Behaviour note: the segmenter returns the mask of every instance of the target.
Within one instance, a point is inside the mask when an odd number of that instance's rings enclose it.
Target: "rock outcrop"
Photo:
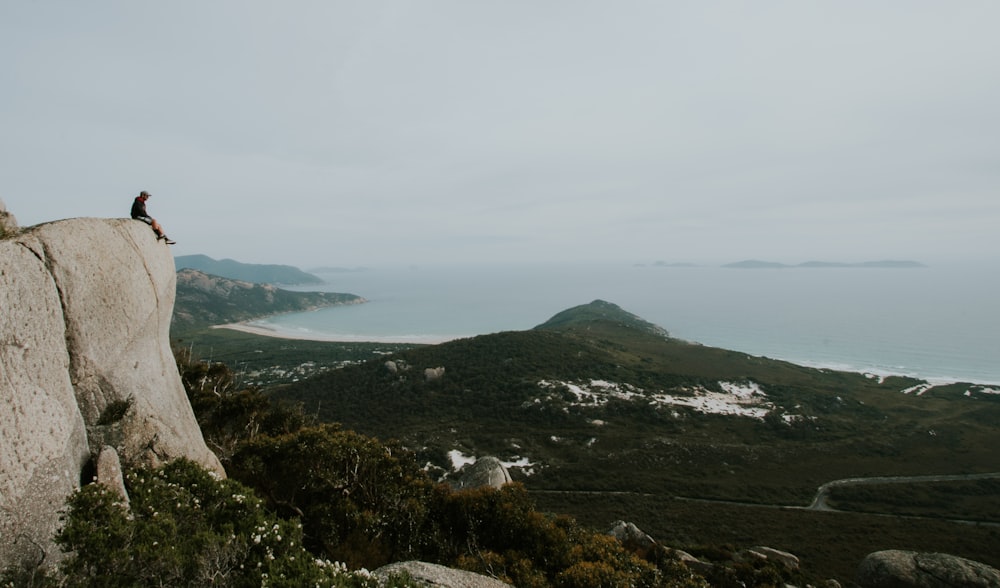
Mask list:
[[[157,241],[147,225],[126,219],[70,219],[23,229],[0,240],[0,383],[0,538],[0,567],[24,560],[40,562],[59,554],[51,542],[66,496],[94,476],[97,456],[106,445],[114,449],[124,466],[159,465],[183,455],[224,476],[224,471],[215,455],[207,448],[183,388],[169,344],[169,329],[175,294],[175,270],[169,247]]]
[[[474,463],[465,466],[457,472],[452,485],[457,488],[470,488],[487,487],[499,488],[504,485],[513,482],[508,470],[497,457],[488,456],[479,459]]]
[[[445,368],[442,366],[432,368],[425,368],[424,373],[425,381],[429,383],[438,381],[442,379],[445,373]]]
[[[393,574],[407,573],[415,580],[418,585],[439,588],[510,588],[509,584],[480,574],[419,561],[410,561],[391,564],[375,570],[374,574],[386,580]]]
[[[1000,570],[981,563],[951,555],[936,553],[924,553],[896,550],[886,550],[869,554],[859,565],[855,580],[861,588],[983,588],[1000,586]]]
[[[798,557],[790,553],[765,546],[755,546],[744,551],[744,555],[746,556],[780,564],[789,570],[798,570],[800,566],[800,561]]]
[[[607,534],[611,535],[628,548],[633,551],[640,550],[647,550],[656,545],[656,541],[649,535],[636,526],[634,523],[618,520],[613,523]]]

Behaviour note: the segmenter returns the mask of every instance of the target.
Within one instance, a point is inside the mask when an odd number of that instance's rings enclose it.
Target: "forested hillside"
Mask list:
[[[820,559],[840,575],[868,551],[904,543],[996,562],[964,529],[945,520],[958,517],[942,503],[921,512],[928,519],[883,521],[884,533],[848,544],[839,537],[862,532],[868,518],[781,507],[807,508],[820,485],[841,478],[999,472],[1000,460],[991,449],[1000,438],[1000,397],[990,388],[968,384],[934,387],[919,381],[816,369],[683,342],[644,327],[637,317],[594,303],[531,331],[500,333],[405,351],[374,361],[348,367],[275,391],[275,396],[302,402],[306,412],[366,434],[399,439],[443,475],[451,468],[450,451],[472,456],[495,455],[512,465],[512,473],[542,505],[600,526],[627,517],[659,538],[697,544],[764,541]],[[1000,523],[981,488],[955,487],[956,492],[972,493],[973,513]],[[763,519],[732,503],[773,507]],[[803,526],[820,535],[806,542],[794,529]],[[663,509],[713,521],[665,517]],[[724,524],[709,513],[736,508]]]

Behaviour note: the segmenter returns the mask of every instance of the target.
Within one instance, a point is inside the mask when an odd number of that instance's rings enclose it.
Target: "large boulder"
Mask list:
[[[861,588],[981,588],[1000,586],[1000,571],[994,568],[978,562],[946,554],[936,553],[925,553],[897,550],[888,550],[871,553],[859,565],[855,580]]]
[[[798,570],[800,565],[800,561],[798,557],[788,552],[779,550],[765,546],[756,546],[744,551],[744,555],[752,558],[756,558],[767,561],[780,564],[789,570]]]
[[[406,561],[387,565],[377,569],[374,574],[384,580],[393,575],[400,575],[404,572],[408,574],[421,586],[437,588],[512,588],[509,584],[477,573],[445,567],[440,565],[417,561]]]
[[[607,534],[614,536],[620,542],[628,548],[632,550],[648,550],[656,545],[656,541],[649,535],[636,526],[634,523],[618,520],[613,523]]]
[[[24,559],[41,560],[58,553],[50,543],[65,497],[82,483],[90,482],[96,458],[105,445],[114,448],[124,466],[157,465],[184,456],[223,476],[225,472],[215,455],[206,447],[181,382],[169,344],[169,329],[175,293],[175,273],[172,254],[145,224],[125,219],[72,219],[32,227],[0,242],[0,403],[0,534],[0,567]]]
[[[479,459],[474,463],[464,466],[455,476],[452,485],[457,488],[475,488],[489,486],[497,489],[513,481],[508,470],[497,457],[488,456]]]

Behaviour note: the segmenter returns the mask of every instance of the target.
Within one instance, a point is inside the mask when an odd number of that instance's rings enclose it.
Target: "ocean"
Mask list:
[[[868,373],[909,375],[935,382],[961,381],[1000,385],[1000,268],[979,266],[934,266],[919,268],[817,268],[741,269],[712,266],[674,267],[620,264],[523,264],[380,267],[361,270],[312,272],[326,280],[324,286],[294,289],[356,293],[370,301],[364,304],[275,316],[250,324],[283,335],[323,340],[390,341],[429,343],[502,331],[531,329],[562,310],[600,298],[668,330],[672,336],[693,342],[813,366]]]

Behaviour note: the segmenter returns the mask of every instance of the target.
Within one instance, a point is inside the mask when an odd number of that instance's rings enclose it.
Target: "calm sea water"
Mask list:
[[[675,267],[620,265],[546,265],[377,268],[361,271],[318,274],[329,282],[307,289],[355,293],[370,301],[366,304],[272,317],[254,324],[286,334],[321,339],[433,342],[452,338],[535,327],[563,309],[603,298],[667,330],[675,337],[713,346],[810,365],[883,374],[907,374],[935,381],[968,381],[985,384],[1000,383],[1000,268],[947,266],[910,269],[842,268],[735,269],[716,267]]]

